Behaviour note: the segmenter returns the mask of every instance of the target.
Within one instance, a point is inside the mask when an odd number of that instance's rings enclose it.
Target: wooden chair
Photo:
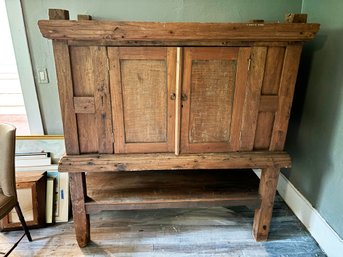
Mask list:
[[[9,251],[6,256],[12,251],[24,236],[25,234],[30,242],[32,239],[20,207],[18,201],[16,192],[15,169],[15,142],[16,128],[8,124],[0,124],[0,219],[4,218],[14,207],[15,209],[25,232],[25,233]]]

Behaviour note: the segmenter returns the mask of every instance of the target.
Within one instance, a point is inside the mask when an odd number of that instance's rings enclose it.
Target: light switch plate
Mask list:
[[[49,80],[47,70],[46,68],[38,68],[37,70],[38,82],[41,84],[48,84],[49,82]]]

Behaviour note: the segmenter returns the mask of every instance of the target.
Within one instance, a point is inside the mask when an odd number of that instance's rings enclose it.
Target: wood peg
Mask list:
[[[77,16],[77,20],[92,20],[92,16],[90,15],[84,15],[80,14],[78,15]]]
[[[69,12],[68,10],[58,9],[49,9],[48,13],[50,21],[51,20],[69,20]]]
[[[285,22],[288,23],[307,23],[307,14],[295,14],[289,13],[291,14],[286,14],[285,17]]]

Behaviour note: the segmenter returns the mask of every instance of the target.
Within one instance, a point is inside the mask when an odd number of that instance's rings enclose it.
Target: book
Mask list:
[[[56,170],[54,171],[49,171],[47,172],[47,176],[55,179],[54,191],[53,195],[54,195],[53,202],[54,201],[53,205],[54,215],[55,222],[68,222],[69,218],[69,209],[70,205],[69,194],[69,178],[68,173],[61,173]]]
[[[30,166],[16,167],[16,172],[31,171],[57,171],[58,169],[58,165],[56,164],[49,164],[51,165],[34,166]]]
[[[54,192],[54,177],[49,177],[47,178],[46,195],[46,223],[50,224],[51,223],[53,222],[53,218]]]
[[[51,157],[44,157],[32,156],[35,158],[21,157],[15,157],[15,166],[18,167],[24,167],[37,166],[41,166],[50,165],[51,163]]]

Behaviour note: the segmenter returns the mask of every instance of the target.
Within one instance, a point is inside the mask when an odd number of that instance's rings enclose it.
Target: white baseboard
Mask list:
[[[318,212],[311,204],[293,185],[283,174],[280,174],[277,190],[281,196],[290,208],[298,218],[304,225],[308,230],[312,236],[318,243],[325,253],[330,257],[341,257],[343,252],[343,240],[339,236],[330,226]],[[255,172],[260,178],[260,170],[255,170]]]

